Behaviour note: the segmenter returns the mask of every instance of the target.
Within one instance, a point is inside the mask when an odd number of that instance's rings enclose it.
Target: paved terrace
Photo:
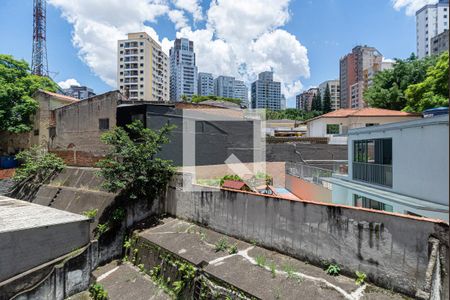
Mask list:
[[[366,299],[406,299],[403,295],[379,288],[369,284],[358,286],[353,278],[342,276],[330,276],[322,269],[301,261],[255,245],[235,239],[188,222],[172,218],[165,218],[160,225],[140,232],[138,245],[150,244],[158,247],[191,263],[196,266],[205,265],[202,270],[209,275],[233,286],[240,290],[259,299],[347,299],[351,300]],[[235,254],[230,254],[226,251],[215,251],[215,244],[222,239],[226,239],[228,245],[236,245],[239,251]],[[140,259],[147,269],[154,267],[149,265],[143,250],[141,247],[138,253],[142,253]],[[113,272],[119,271],[117,267]],[[113,276],[110,272],[109,276]]]

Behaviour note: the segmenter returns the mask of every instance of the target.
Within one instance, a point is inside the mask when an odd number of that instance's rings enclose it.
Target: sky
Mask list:
[[[186,37],[194,41],[199,72],[210,72],[216,75],[229,75],[245,81],[248,85],[257,78],[257,73],[272,69],[275,79],[282,82],[282,92],[286,95],[288,107],[295,107],[295,95],[326,80],[339,78],[339,59],[357,45],[375,46],[387,59],[408,57],[415,49],[415,11],[428,3],[435,3],[435,0],[185,0],[47,0],[47,47],[50,76],[63,87],[73,84],[88,85],[97,93],[102,93],[116,88],[116,64],[117,40],[125,38],[128,32],[145,31],[162,45],[164,51],[168,52],[176,37]],[[32,0],[0,0],[0,52],[31,62],[32,42]]]

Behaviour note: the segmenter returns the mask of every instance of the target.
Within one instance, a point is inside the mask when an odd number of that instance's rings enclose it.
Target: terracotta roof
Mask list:
[[[240,181],[229,180],[225,180],[222,186],[224,188],[235,189],[239,190],[243,188],[243,187],[247,185],[244,182]]]
[[[308,120],[306,122],[321,118],[337,118],[358,117],[406,117],[417,116],[421,114],[419,114],[385,109],[377,108],[363,108],[361,109],[339,109]]]
[[[72,97],[55,93],[47,91],[41,90],[38,91],[40,92],[48,95],[59,99],[60,100],[67,102],[72,103],[80,101],[81,100]]]

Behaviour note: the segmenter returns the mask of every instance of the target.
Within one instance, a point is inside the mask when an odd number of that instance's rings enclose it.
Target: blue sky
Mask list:
[[[291,84],[289,106],[293,106],[292,96],[300,90],[317,85],[324,80],[338,78],[339,59],[359,43],[376,47],[387,58],[404,58],[415,51],[415,17],[404,10],[428,0],[409,0],[404,7],[394,8],[395,0],[283,0],[285,5],[274,4],[274,15],[264,9],[248,12],[236,5],[216,3],[216,14],[209,13],[210,1],[176,0],[167,3],[167,7],[157,7],[166,12],[156,13],[155,5],[149,8],[152,16],[141,15],[134,20],[134,15],[141,12],[131,10],[124,12],[124,20],[117,20],[115,13],[121,13],[118,7],[114,12],[114,5],[100,6],[105,0],[98,0],[97,7],[82,9],[72,4],[75,0],[50,0],[47,10],[47,43],[49,67],[53,79],[58,82],[75,78],[80,84],[92,87],[98,94],[112,89],[115,66],[114,47],[111,36],[123,34],[125,29],[143,26],[154,30],[167,49],[176,35],[192,36],[202,48],[198,60],[205,71],[237,74],[238,65],[247,59],[252,60],[248,65],[243,80],[251,81],[257,72],[274,63],[283,60],[274,70],[286,84]],[[32,46],[32,0],[0,0],[0,52],[30,61]],[[167,11],[177,11],[183,13],[186,29],[175,29],[173,20],[169,20]],[[195,13],[181,2],[197,3],[203,17],[194,20]],[[97,33],[99,42],[106,44],[101,50],[92,50],[91,32]],[[256,39],[260,40],[250,54],[243,53]],[[237,23],[229,25],[227,18],[221,18],[224,13]],[[105,7],[105,16],[87,10],[97,11]],[[281,20],[266,24],[267,17]],[[251,24],[243,22],[241,31],[239,22],[250,18]],[[97,30],[97,24],[106,24],[105,28]],[[275,50],[277,45],[284,45],[283,50]],[[73,36],[81,42],[74,46]],[[147,0],[133,0],[136,5]],[[207,39],[201,32],[212,34]],[[214,28],[210,31],[203,31],[207,26]],[[135,23],[128,25],[127,17]],[[277,35],[271,34],[275,30],[279,31]],[[259,27],[253,33],[254,25]],[[290,64],[290,59],[298,62]],[[213,66],[210,61],[218,62]],[[273,0],[276,4],[282,1]]]

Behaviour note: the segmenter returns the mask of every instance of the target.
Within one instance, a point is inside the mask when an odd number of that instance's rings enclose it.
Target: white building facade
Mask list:
[[[170,50],[170,100],[175,102],[182,101],[186,96],[186,100],[191,99],[194,94],[197,94],[198,90],[197,86],[198,82],[198,72],[196,64],[196,58],[194,50],[194,42],[185,38],[177,39],[174,41],[174,45]]]
[[[207,96],[214,95],[214,79],[212,74],[210,73],[199,72],[198,75],[198,90],[197,94],[200,96]]]
[[[348,134],[348,175],[334,175],[332,179],[327,179],[332,185],[332,203],[347,205],[444,220],[448,222],[449,174],[449,143],[448,114],[434,117],[351,130]]]
[[[168,57],[162,50],[161,46],[155,41],[145,32],[140,32],[136,33],[129,33],[127,39],[118,41],[117,79],[118,89],[131,100],[138,101],[153,101],[164,102],[169,101],[169,62]]]
[[[443,32],[449,29],[449,0],[439,0],[439,2],[435,4],[430,4],[426,5],[416,12],[416,37],[417,56],[420,58],[431,55],[432,48],[432,44],[431,42],[432,38]]]

